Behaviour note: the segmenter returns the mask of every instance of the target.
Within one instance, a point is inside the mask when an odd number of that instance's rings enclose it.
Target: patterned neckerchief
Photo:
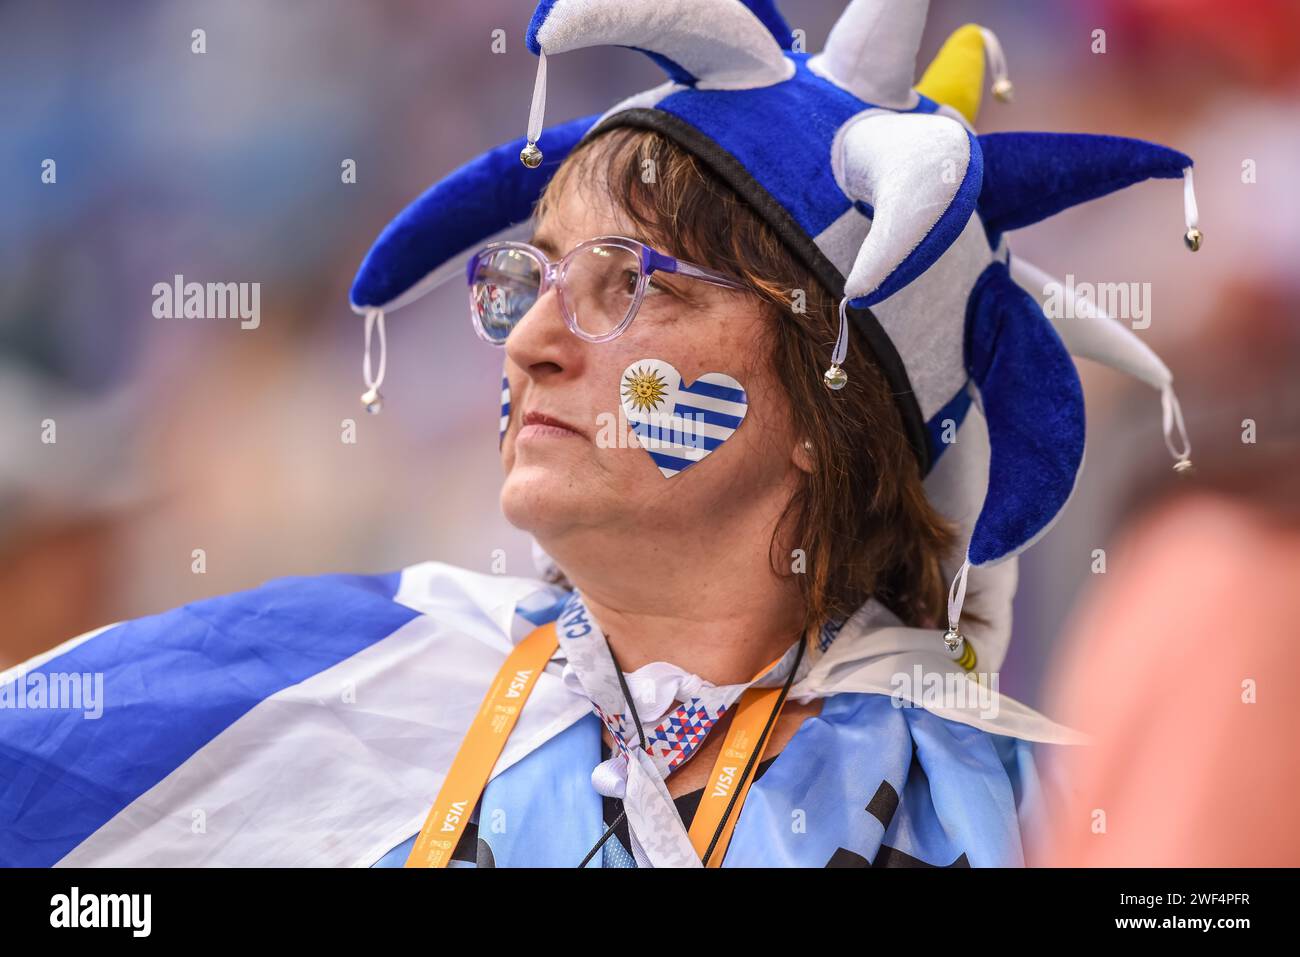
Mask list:
[[[607,638],[576,592],[571,593],[555,624],[564,658],[564,684],[575,693],[584,694],[614,740],[617,752],[597,767],[591,776],[595,790],[609,797],[626,797],[629,768],[638,761],[633,752],[645,754],[661,780],[681,767],[751,684],[766,688],[783,683],[798,654],[798,642],[793,642],[786,654],[752,680],[738,684],[716,685],[668,662],[653,662],[621,677]],[[628,699],[629,693],[643,732],[644,749]]]

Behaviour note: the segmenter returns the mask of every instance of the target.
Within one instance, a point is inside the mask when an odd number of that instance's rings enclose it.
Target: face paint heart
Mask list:
[[[502,382],[501,403],[501,411],[499,431],[499,450],[503,442],[508,427],[510,408],[510,395],[508,377],[503,374]]]
[[[628,366],[620,380],[620,401],[639,444],[647,451],[664,476],[669,478],[704,459],[725,442],[741,424],[747,412],[747,395],[738,380],[721,373],[705,373],[688,386],[671,363],[660,359],[642,359]]]

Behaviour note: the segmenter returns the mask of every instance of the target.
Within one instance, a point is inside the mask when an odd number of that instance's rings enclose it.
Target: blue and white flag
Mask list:
[[[570,592],[537,581],[472,572],[430,561],[385,574],[285,578],[90,632],[0,675],[0,866],[365,866],[394,861],[420,827],[487,689],[513,646],[541,623],[555,619]],[[933,630],[884,627],[873,611],[852,617],[790,693],[795,700],[826,697],[821,717],[808,721],[751,792],[727,861],[811,864],[832,844],[874,860],[875,842],[934,864],[958,847],[972,864],[1016,861],[1015,818],[1023,750],[1001,771],[994,763],[994,736],[1071,744],[1074,734],[1009,698],[997,698],[997,709],[925,703],[925,710],[893,708],[891,679],[905,668],[936,674],[962,669],[934,650]],[[590,772],[600,762],[598,724],[591,701],[564,684],[564,652],[556,649],[496,764],[481,807],[515,807],[527,798],[532,819],[565,796],[563,781],[578,781],[550,846],[543,827],[493,839],[497,864],[576,864],[598,835],[581,844],[600,823]],[[889,820],[896,833],[888,839],[849,814],[840,781],[877,789],[886,781],[906,806],[908,789],[927,788],[932,805]],[[817,843],[772,844],[767,829],[787,826],[784,817],[808,781],[824,783],[826,808],[809,818]],[[870,765],[850,759],[868,736],[887,733],[890,744]],[[979,811],[958,797],[978,766]],[[914,766],[929,784],[913,783]]]
[[[807,719],[749,791],[722,867],[1020,867],[1050,818],[1054,784],[1039,766],[1034,743],[943,719],[922,708],[899,708],[880,694],[842,693],[827,698],[819,715]],[[453,860],[453,866],[576,867],[605,832],[601,798],[591,787],[590,765],[601,760],[600,719],[590,713],[490,782],[462,843],[476,850]],[[588,866],[639,866],[614,835]],[[397,867],[404,863],[414,843],[414,835],[374,866]]]

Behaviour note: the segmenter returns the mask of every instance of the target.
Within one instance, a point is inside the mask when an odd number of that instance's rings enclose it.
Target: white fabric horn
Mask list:
[[[919,100],[913,88],[917,58],[930,0],[853,0],[834,25],[822,52],[808,60],[810,69],[869,103],[899,110],[912,109]]]
[[[748,8],[736,0],[660,0],[630,3],[623,0],[557,0],[529,33],[530,48],[536,43],[548,55],[589,47],[605,45],[631,46],[663,56],[696,78],[699,89],[742,89],[766,86],[788,79],[796,69],[765,26]]]
[[[1096,361],[1132,376],[1158,390],[1163,389],[1173,381],[1171,371],[1149,346],[1119,321],[1110,317],[1091,299],[1078,297],[1073,290],[1043,270],[1016,256],[1011,256],[1010,268],[1011,277],[1038,301],[1072,355]]]
[[[973,212],[983,178],[978,147],[962,125],[951,118],[930,114],[902,114],[873,109],[848,122],[838,134],[831,153],[836,179],[848,197],[871,206],[871,226],[847,278],[844,293],[850,300],[867,296],[867,307],[901,289],[931,266],[960,234]]]
[[[1180,405],[1174,390],[1172,373],[1154,351],[1123,323],[1110,317],[1098,305],[1032,264],[1013,256],[1010,263],[1010,274],[1014,281],[1038,300],[1070,353],[1074,356],[1091,359],[1134,377],[1160,392],[1162,407],[1162,428],[1166,445],[1175,462],[1175,470],[1184,471],[1190,467],[1191,446]]]

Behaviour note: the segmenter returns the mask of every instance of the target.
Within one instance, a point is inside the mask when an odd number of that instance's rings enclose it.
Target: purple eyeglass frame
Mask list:
[[[632,322],[640,308],[652,275],[656,272],[672,273],[735,289],[748,289],[747,284],[704,267],[677,259],[635,239],[622,236],[611,235],[591,238],[578,243],[557,262],[552,262],[544,251],[528,243],[516,241],[500,241],[486,244],[471,256],[466,268],[466,276],[470,291],[471,316],[477,336],[494,346],[504,346],[506,341],[491,338],[483,327],[474,296],[474,273],[480,261],[493,253],[504,250],[517,250],[530,256],[542,266],[540,286],[537,295],[538,300],[553,286],[557,287],[560,310],[570,331],[583,340],[595,343],[607,342],[622,334]],[[627,314],[610,332],[600,335],[591,335],[580,329],[566,299],[564,274],[576,253],[595,245],[615,246],[636,254],[641,267],[638,282]]]

